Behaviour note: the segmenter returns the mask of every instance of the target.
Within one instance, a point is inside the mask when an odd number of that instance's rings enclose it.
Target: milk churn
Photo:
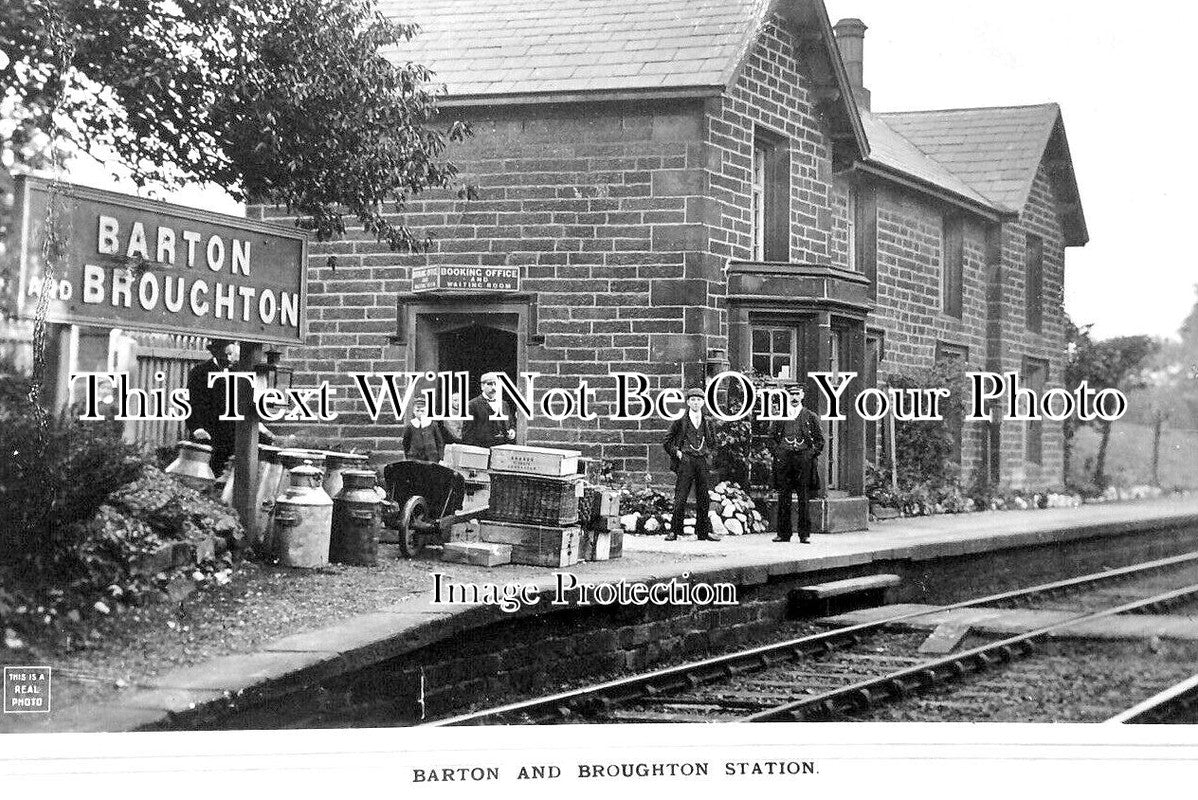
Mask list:
[[[342,563],[367,566],[376,566],[379,539],[382,526],[380,505],[375,491],[376,475],[372,470],[345,469],[342,473],[343,487],[334,500],[332,530],[330,548],[330,560]]]
[[[211,446],[191,441],[181,441],[178,456],[164,471],[172,475],[185,485],[202,492],[208,491],[214,485],[215,477],[209,464],[212,451]]]
[[[285,493],[277,498],[274,511],[272,529],[273,551],[282,565],[309,568],[324,566],[328,563],[332,512],[332,501],[320,485],[321,472],[314,467],[301,464],[289,472],[290,485]]]
[[[319,465],[312,451],[300,449],[282,449],[278,455],[281,468],[276,489],[271,496],[273,498],[286,493],[289,483],[289,471],[301,465],[317,467],[323,474],[324,456],[321,452]]]
[[[268,445],[259,445],[259,461],[257,490],[255,498],[255,511],[251,534],[256,545],[262,553],[270,553],[270,516],[273,510],[276,496],[281,493],[279,483],[287,476],[279,458],[280,448]]]
[[[342,473],[348,469],[365,469],[368,459],[367,455],[325,451],[326,468],[323,480],[323,487],[328,495],[336,499],[342,488]]]

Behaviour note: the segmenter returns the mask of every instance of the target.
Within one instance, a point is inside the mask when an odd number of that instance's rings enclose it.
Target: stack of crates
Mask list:
[[[580,452],[510,445],[491,448],[489,508],[480,524],[480,537],[483,542],[511,545],[511,563],[561,568],[582,561],[582,530],[579,525],[578,502],[583,490],[583,477],[576,474]]]
[[[579,504],[579,524],[582,530],[582,550],[583,560],[592,561],[615,559],[622,556],[623,529],[619,521],[619,491],[595,486],[585,486]]]

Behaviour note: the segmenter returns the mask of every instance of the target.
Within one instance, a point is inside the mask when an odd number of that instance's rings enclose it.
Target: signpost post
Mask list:
[[[31,319],[44,292],[50,294],[44,321],[49,324],[92,326],[195,335],[241,341],[241,370],[252,372],[261,359],[261,344],[302,345],[306,333],[307,237],[302,231],[275,225],[26,176],[17,177],[15,215],[21,230],[15,308],[7,309],[19,318]],[[258,418],[252,396],[243,396],[236,431],[234,505],[254,538],[262,535],[254,527],[258,453],[257,438]],[[49,279],[41,253],[49,203],[55,203],[52,234],[62,245]],[[70,359],[57,359],[59,387],[69,382]]]

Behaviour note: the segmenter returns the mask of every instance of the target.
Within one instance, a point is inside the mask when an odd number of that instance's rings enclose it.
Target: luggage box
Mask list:
[[[443,545],[441,560],[447,562],[470,564],[489,567],[511,563],[512,557],[512,549],[511,545],[481,542],[452,541]]]
[[[581,451],[564,450],[515,445],[500,445],[491,449],[490,469],[494,470],[549,477],[562,477],[577,475]]]
[[[581,559],[581,528],[575,527],[525,525],[485,520],[480,523],[480,537],[483,542],[511,545],[511,563],[551,567],[563,567],[578,563]]]
[[[531,525],[563,526],[576,524],[579,520],[579,509],[578,496],[582,486],[581,481],[562,478],[554,478],[492,471],[486,519],[490,520]]]
[[[488,470],[491,452],[488,448],[484,448],[461,444],[449,444],[444,447],[443,463],[450,468],[463,472]]]

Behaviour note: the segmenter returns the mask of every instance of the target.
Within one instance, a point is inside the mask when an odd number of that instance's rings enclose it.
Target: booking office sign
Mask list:
[[[42,292],[49,293],[46,322],[195,335],[263,343],[302,344],[306,328],[307,235],[295,229],[67,184],[58,183],[52,197],[50,180],[20,175],[16,187],[16,215],[21,231],[16,310],[19,318],[33,318]],[[58,207],[52,216],[58,256],[49,272],[42,257],[48,204],[53,201]]]

